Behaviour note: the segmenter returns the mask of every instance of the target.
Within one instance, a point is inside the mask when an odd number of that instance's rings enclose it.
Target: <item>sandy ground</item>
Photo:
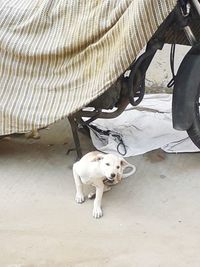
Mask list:
[[[191,154],[171,155],[156,151],[140,156],[127,159],[137,166],[137,173],[104,195],[103,203],[104,217],[98,220],[92,218],[92,209],[93,201],[88,200],[82,205],[76,204],[74,200],[75,192],[71,168],[76,157],[74,152],[67,156],[66,153],[67,149],[73,146],[70,130],[64,120],[47,130],[41,131],[41,139],[37,141],[27,140],[22,136],[0,141],[0,267],[102,267],[106,266],[113,267],[200,267],[200,172],[200,154]],[[93,149],[88,138],[84,137],[82,143],[85,152]]]

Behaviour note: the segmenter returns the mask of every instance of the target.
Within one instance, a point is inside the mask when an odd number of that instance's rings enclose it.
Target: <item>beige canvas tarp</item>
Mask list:
[[[41,128],[61,119],[78,110],[96,98],[111,86],[122,73],[126,70],[160,25],[174,8],[177,0],[55,0],[0,0],[0,135],[18,132],[25,132],[34,128]]]

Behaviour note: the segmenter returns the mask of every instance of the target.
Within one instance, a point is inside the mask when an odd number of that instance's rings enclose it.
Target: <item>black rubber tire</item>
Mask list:
[[[196,98],[196,100],[194,104],[195,106],[195,111],[193,123],[191,127],[187,130],[187,132],[190,138],[196,146],[200,149],[200,103],[200,88],[199,86],[198,94]]]

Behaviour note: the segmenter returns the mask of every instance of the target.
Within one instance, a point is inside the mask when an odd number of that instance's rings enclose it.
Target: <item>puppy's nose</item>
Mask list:
[[[114,178],[115,176],[115,174],[113,173],[111,173],[111,178]]]

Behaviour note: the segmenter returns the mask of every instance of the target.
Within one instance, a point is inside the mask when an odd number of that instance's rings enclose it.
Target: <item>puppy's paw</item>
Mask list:
[[[101,208],[99,207],[95,207],[97,208],[93,208],[93,217],[97,219],[103,216],[103,213]]]
[[[82,194],[76,194],[76,195],[75,199],[78,204],[79,204],[83,203],[85,199],[84,200],[84,195]]]
[[[96,193],[94,192],[90,192],[88,195],[89,200],[90,199],[94,199],[96,195]]]

